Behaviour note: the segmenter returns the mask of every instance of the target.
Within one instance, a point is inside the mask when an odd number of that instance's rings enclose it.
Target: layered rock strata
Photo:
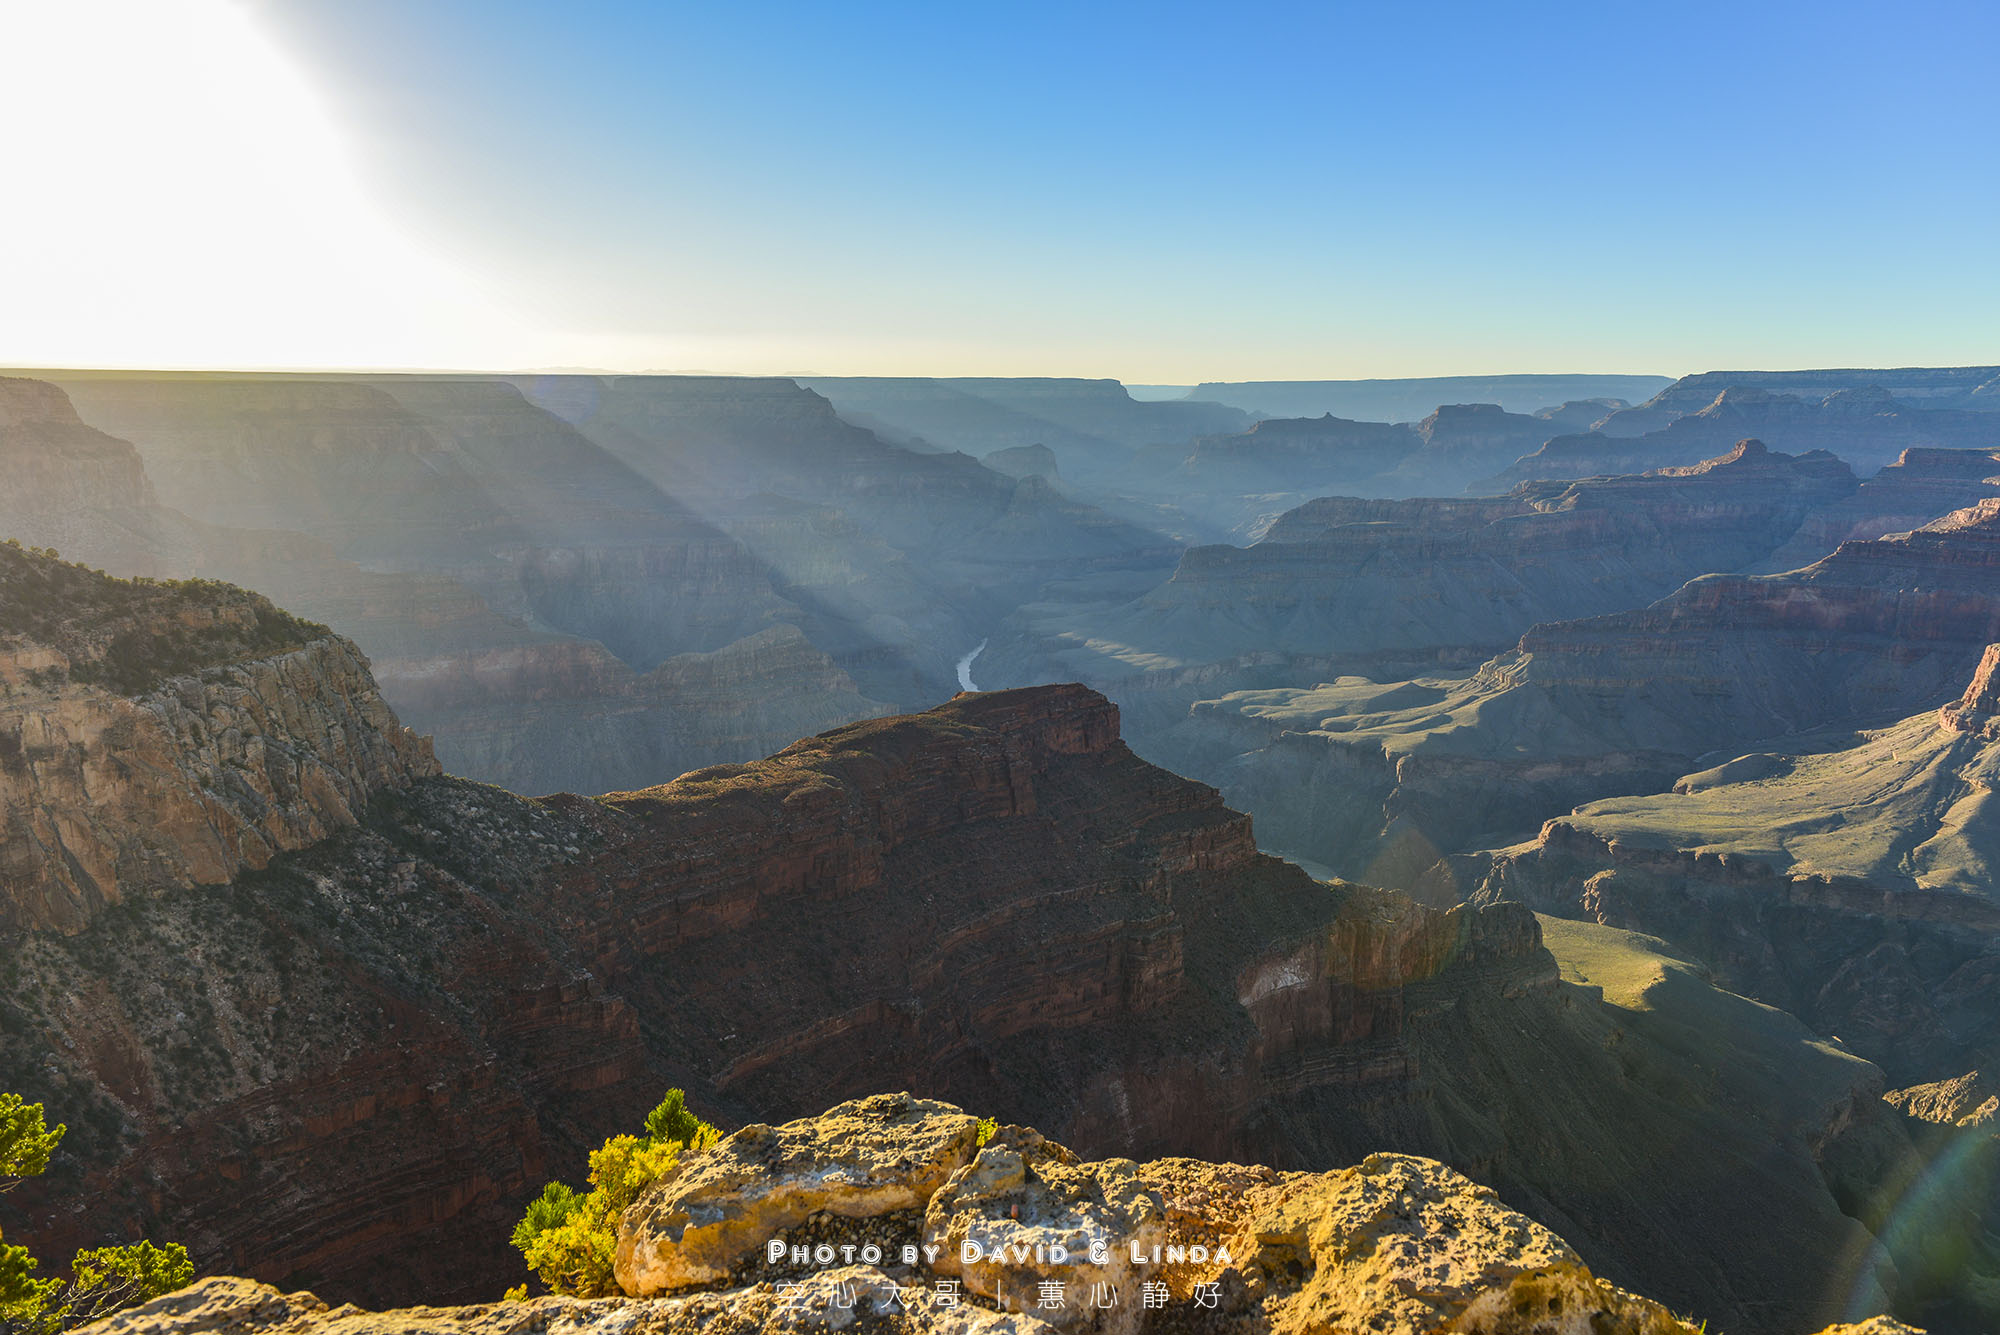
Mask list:
[[[1759,563],[1813,515],[1850,497],[1857,485],[1847,467],[1823,453],[1787,456],[1748,441],[1694,469],[1566,483],[1527,484],[1508,497],[1393,500],[1323,497],[1284,513],[1252,547],[1202,546],[1185,552],[1172,578],[1133,601],[1084,609],[1036,605],[1017,614],[981,657],[982,680],[1000,684],[1072,676],[1108,691],[1127,710],[1134,739],[1145,755],[1228,787],[1232,777],[1209,764],[1206,748],[1184,744],[1189,706],[1233,691],[1305,686],[1359,673],[1379,682],[1475,666],[1511,645],[1534,624],[1625,610],[1664,596],[1695,575]]]
[[[1957,696],[2000,626],[2000,498],[1990,498],[1911,533],[1848,543],[1813,566],[1778,576],[1705,576],[1644,609],[1536,626],[1470,678],[1385,683],[1345,677],[1305,689],[1247,691],[1198,704],[1177,742],[1196,774],[1228,774],[1231,798],[1257,812],[1267,833],[1342,872],[1410,884],[1439,854],[1508,845],[1532,836],[1545,820],[1593,798],[1664,791],[1712,750],[1741,755],[1758,741],[1840,724],[1882,725]]]
[[[1993,900],[1994,855],[2000,835],[1991,797],[2000,776],[1999,646],[1989,646],[1960,700],[1864,735],[1815,735],[1684,777],[1667,794],[1594,802],[1546,824],[1534,841],[1494,854],[1475,878],[1482,898],[1520,900],[1554,912],[1662,935],[1709,962],[1728,985],[1786,1008],[1879,1062],[1900,1082],[1935,1080],[2000,1054],[2000,905]]]
[[[1902,452],[1910,448],[1989,449],[2000,444],[2000,422],[1988,412],[1911,405],[1875,383],[1806,397],[1746,384],[1729,384],[1696,410],[1677,415],[1660,401],[1612,416],[1591,432],[1555,437],[1477,485],[1478,491],[1502,490],[1529,479],[1564,478],[1692,464],[1732,439],[1753,434],[1784,450],[1827,449],[1865,475],[1894,462]]]
[[[133,894],[172,886],[217,885],[354,823],[373,797],[439,771],[428,744],[400,724],[381,698],[354,645],[240,590],[119,581],[13,547],[0,551],[0,784],[0,929],[80,929],[96,911]]]

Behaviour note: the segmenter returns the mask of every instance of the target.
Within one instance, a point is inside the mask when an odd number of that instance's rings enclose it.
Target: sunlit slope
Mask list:
[[[1815,1034],[1791,1014],[1719,988],[1700,966],[1681,958],[1665,940],[1641,933],[1539,914],[1544,943],[1557,960],[1565,981],[1600,990],[1604,1004],[1622,1013],[1614,1018],[1647,1040],[1627,1054],[1666,1082],[1683,1082],[1698,1071],[1706,1078],[1683,1086],[1689,1093],[1708,1083],[1712,1091],[1753,1099],[1757,1106],[1794,1116],[1809,1114],[1850,1089],[1859,1058]]]
[[[2000,811],[1995,808],[1994,785],[2000,778],[2000,742],[1941,728],[1933,710],[1891,727],[1855,736],[1853,745],[1819,752],[1801,749],[1750,754],[1682,780],[1671,793],[1611,799],[1590,804],[1566,819],[1569,825],[1602,838],[1638,847],[1739,855],[1765,863],[1777,874],[1858,877],[1888,888],[1945,889],[1990,896],[2000,864]]]
[[[1429,867],[1439,854],[1515,845],[1585,802],[1669,790],[1689,772],[1750,751],[1784,748],[1806,733],[1837,727],[1881,727],[1957,696],[2000,627],[2000,498],[1991,497],[1913,532],[1846,544],[1810,567],[1776,576],[1703,576],[1644,609],[1537,625],[1470,678],[1387,685],[1347,678],[1312,688],[1241,691],[1201,702],[1157,752],[1182,772],[1211,779],[1258,818],[1261,833],[1350,877],[1394,884]],[[1392,852],[1403,861],[1399,870],[1381,863]]]

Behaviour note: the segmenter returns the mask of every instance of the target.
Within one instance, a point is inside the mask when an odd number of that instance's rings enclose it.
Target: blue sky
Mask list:
[[[2000,7],[1980,5],[1016,5],[523,3],[518,0],[264,0],[247,11],[337,129],[345,162],[375,215],[506,310],[521,361],[774,371],[1115,375],[1136,382],[1559,370],[1683,372],[1711,367],[1999,361]],[[456,350],[442,333],[433,352],[415,335],[396,356],[446,365]]]

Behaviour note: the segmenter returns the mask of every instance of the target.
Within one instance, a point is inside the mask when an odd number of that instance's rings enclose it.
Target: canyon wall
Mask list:
[[[637,1121],[668,1084],[724,1123],[779,1119],[890,1083],[957,1099],[1001,1119],[1033,1118],[1094,1153],[1200,1153],[1322,1168],[1387,1146],[1446,1157],[1527,1207],[1561,1217],[1602,1272],[1692,1298],[1727,1273],[1727,1313],[1763,1292],[1789,1312],[1811,1311],[1799,1266],[1773,1288],[1771,1247],[1830,1266],[1855,1245],[1809,1143],[1880,1081],[1869,1066],[1786,1038],[1777,1061],[1809,1095],[1795,1110],[1721,1121],[1705,1100],[1643,1100],[1643,1068],[1621,1069],[1606,1042],[1615,1014],[1561,981],[1534,919],[1516,904],[1438,912],[1393,892],[1322,882],[1256,851],[1249,821],[1206,788],[1143,763],[1121,741],[1116,707],[1072,685],[960,697],[926,714],[847,725],[752,764],[711,767],[648,790],[530,802],[458,779],[424,778],[373,794],[354,825],[220,886],[172,885],[94,915],[79,931],[10,933],[0,1076],[72,1124],[61,1162],[9,1200],[28,1222],[9,1231],[47,1250],[135,1233],[186,1240],[204,1266],[376,1301],[491,1296],[518,1274],[507,1226],[544,1177],[578,1178],[586,1146]],[[1762,1181],[1767,1205],[1697,1244],[1666,1247],[1719,1174]],[[1600,1150],[1620,1166],[1615,1180],[1583,1180],[1577,1170]],[[1507,1093],[1534,1066],[1540,1097]]]
[[[2000,498],[1988,498],[1911,533],[1848,543],[1810,567],[1776,576],[1704,576],[1646,608],[1536,626],[1471,677],[1381,683],[1350,676],[1304,688],[1248,690],[1205,701],[1156,749],[1188,773],[1222,775],[1232,798],[1259,814],[1267,835],[1344,873],[1413,886],[1438,854],[1509,845],[1531,836],[1549,816],[1591,799],[1666,789],[1712,749],[1739,755],[1760,740],[1831,725],[1887,722],[1955,696],[2000,628]]]
[[[1785,450],[1825,449],[1841,457],[1864,476],[1891,464],[1907,449],[1990,449],[2000,444],[2000,421],[1990,412],[1912,404],[1873,383],[1805,396],[1773,391],[1754,384],[1730,383],[1713,392],[1713,399],[1685,412],[1669,408],[1668,402],[1683,402],[1676,394],[1611,417],[1588,433],[1556,436],[1476,486],[1480,490],[1502,490],[1528,479],[1568,478],[1693,464],[1733,440],[1751,434]]]
[[[1882,1065],[1901,1084],[1951,1078],[2000,1057],[2000,907],[1993,899],[1993,876],[2000,835],[1991,795],[2000,771],[1998,646],[1989,646],[1959,700],[1862,735],[1811,734],[1680,779],[1670,793],[1595,802],[1547,823],[1533,841],[1467,863],[1477,900],[1519,900],[1556,913],[1654,933],[1700,956],[1732,988],[1784,1007]]]
[[[220,884],[353,823],[374,795],[438,772],[428,744],[401,726],[381,699],[355,646],[319,627],[297,621],[257,596],[223,588],[127,583],[8,546],[0,550],[0,793],[0,924],[7,928],[80,930],[94,912],[131,894],[175,885]]]

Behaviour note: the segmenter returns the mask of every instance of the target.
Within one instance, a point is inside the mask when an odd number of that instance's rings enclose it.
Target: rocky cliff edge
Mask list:
[[[185,1335],[222,1329],[240,1335],[475,1335],[842,1330],[1008,1335],[1209,1331],[1248,1335],[1363,1330],[1389,1335],[1693,1335],[1696,1329],[1659,1304],[1604,1283],[1559,1236],[1502,1205],[1494,1193],[1431,1159],[1380,1153],[1339,1172],[1298,1173],[1185,1159],[1087,1161],[1024,1126],[988,1130],[954,1106],[900,1094],[863,1098],[782,1126],[750,1125],[688,1160],[628,1209],[619,1229],[618,1278],[631,1297],[591,1300],[550,1297],[475,1306],[372,1313],[236,1278],[212,1278],[96,1325],[97,1335]],[[1911,1328],[1879,1318],[1824,1335],[1907,1335]]]

